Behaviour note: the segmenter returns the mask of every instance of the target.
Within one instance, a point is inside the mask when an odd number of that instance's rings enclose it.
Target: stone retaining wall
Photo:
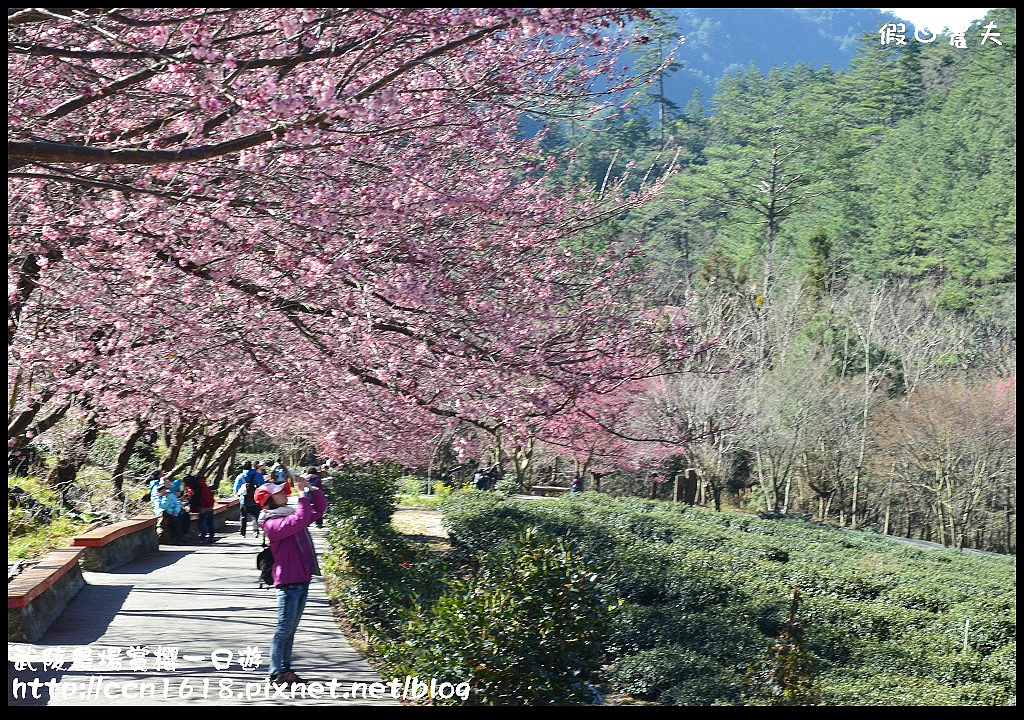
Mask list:
[[[82,571],[106,572],[145,554],[158,549],[157,517],[143,516],[100,527],[75,537],[72,546],[51,551],[37,564],[20,574],[9,584],[8,627],[8,642],[33,642],[40,637],[86,583]],[[217,500],[214,510],[215,529],[223,531],[228,520],[238,519],[239,503],[237,497],[229,500]]]
[[[8,586],[9,595],[8,614],[8,640],[15,642],[33,642],[41,636],[85,584],[79,561],[85,549],[80,547],[68,547],[55,550],[44,556],[40,562],[17,576]]]

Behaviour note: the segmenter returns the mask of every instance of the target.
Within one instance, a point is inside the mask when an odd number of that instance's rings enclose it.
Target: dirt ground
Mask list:
[[[437,549],[448,549],[448,537],[441,521],[441,513],[437,510],[413,508],[398,508],[392,517],[392,524],[400,532],[426,542]]]

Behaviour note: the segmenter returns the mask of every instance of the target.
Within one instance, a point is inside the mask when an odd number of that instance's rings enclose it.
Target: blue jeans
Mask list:
[[[200,511],[198,521],[200,538],[208,536],[212,541],[214,534],[214,520],[213,509],[202,512]]]
[[[309,582],[283,585],[277,587],[278,613],[278,621],[276,630],[271,643],[270,656],[269,675],[274,676],[291,669],[292,649],[295,634],[308,596]]]

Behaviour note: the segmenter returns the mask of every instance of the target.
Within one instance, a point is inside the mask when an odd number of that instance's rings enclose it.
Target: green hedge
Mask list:
[[[603,564],[574,540],[553,537],[550,531],[536,528],[505,531],[510,526],[492,522],[462,551],[440,555],[408,542],[390,526],[397,475],[391,468],[336,473],[331,486],[332,508],[328,521],[331,550],[326,565],[332,595],[352,623],[362,631],[368,650],[391,676],[433,677],[438,683],[470,684],[470,704],[559,704],[595,702],[600,695],[591,682],[604,658],[603,643],[618,604]],[[434,703],[460,702],[458,696]]]
[[[772,675],[772,652],[787,629],[787,613],[794,586],[800,590],[798,649],[814,693],[799,694],[825,704],[1015,704],[1015,564],[1013,559],[907,547],[879,535],[851,532],[791,519],[766,519],[635,499],[615,499],[590,493],[543,502],[516,501],[485,493],[459,493],[442,505],[452,542],[480,553],[500,551],[525,526],[557,538],[567,538],[607,564],[606,581],[624,605],[608,629],[605,662],[613,667],[608,681],[612,690],[670,704],[723,704],[773,702],[793,695],[763,684]],[[964,623],[971,620],[964,652]]]

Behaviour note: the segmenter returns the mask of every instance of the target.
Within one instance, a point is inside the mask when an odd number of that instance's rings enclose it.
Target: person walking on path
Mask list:
[[[214,498],[212,491],[204,480],[194,475],[188,475],[185,479],[191,511],[198,513],[199,543],[212,544],[214,535],[214,522],[213,518]]]
[[[265,482],[265,478],[258,470],[254,469],[252,461],[244,461],[241,472],[236,476],[233,490],[234,494],[238,494],[242,486],[248,479],[253,481],[257,487],[261,485]]]
[[[261,508],[255,497],[255,493],[264,483],[264,478],[257,470],[253,469],[251,461],[245,461],[242,472],[236,480],[235,491],[240,501],[240,535],[244,538],[250,516],[253,521],[253,535],[257,537],[259,532],[258,519]]]
[[[268,480],[275,483],[287,483],[291,485],[294,480],[294,475],[279,457],[270,470],[270,476]]]
[[[321,574],[312,538],[307,527],[323,516],[327,505],[326,497],[320,489],[312,486],[303,476],[295,481],[298,498],[296,506],[288,506],[289,487],[287,483],[265,483],[256,492],[256,500],[263,508],[258,522],[269,542],[274,561],[272,576],[277,592],[278,622],[271,644],[270,653],[269,680],[276,684],[302,684],[306,683],[292,669],[292,648],[295,634],[305,605],[312,576]]]

